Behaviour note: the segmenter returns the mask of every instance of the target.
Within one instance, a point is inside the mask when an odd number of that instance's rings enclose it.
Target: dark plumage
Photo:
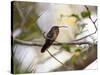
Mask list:
[[[59,33],[59,27],[57,26],[53,26],[49,32],[48,33],[46,37],[46,39],[45,43],[42,48],[41,51],[41,53],[44,53],[46,49],[47,49],[51,46],[49,45],[53,45],[52,44],[56,39]]]

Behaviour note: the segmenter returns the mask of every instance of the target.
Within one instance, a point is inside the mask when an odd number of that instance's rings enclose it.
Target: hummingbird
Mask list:
[[[49,32],[47,34],[45,43],[42,48],[41,51],[41,53],[44,53],[46,49],[48,49],[56,39],[59,33],[59,28],[62,27],[67,27],[65,26],[53,26]]]

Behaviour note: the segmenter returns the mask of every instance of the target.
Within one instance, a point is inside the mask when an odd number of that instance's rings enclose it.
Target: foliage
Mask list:
[[[82,19],[78,16],[80,15],[74,14],[70,15],[74,17],[75,17],[79,20],[80,20]]]
[[[67,51],[70,52],[70,50],[71,50],[69,45],[63,44],[62,47],[63,48]]]
[[[13,14],[13,20],[12,18],[13,22],[13,32],[17,30],[17,29],[21,29],[22,33],[16,37],[16,38],[24,40],[31,40],[35,38],[40,38],[38,37],[42,36],[41,32],[36,23],[36,22],[38,18],[38,17],[35,11],[35,4],[34,4],[30,2],[25,3],[27,2],[14,2],[13,5],[13,12],[12,10]]]
[[[92,12],[85,11],[81,12],[81,14],[82,18],[86,18],[90,16],[92,14],[90,13]]]

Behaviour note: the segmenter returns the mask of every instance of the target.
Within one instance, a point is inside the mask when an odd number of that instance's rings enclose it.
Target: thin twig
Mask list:
[[[92,19],[90,14],[89,17],[89,18],[94,25],[94,26],[97,32],[97,28],[95,22],[96,24],[97,18],[94,22]],[[89,8],[85,5],[84,7],[85,7],[88,13],[90,12]]]
[[[97,18],[94,22],[95,24],[97,22]]]
[[[95,28],[95,31],[92,33],[85,36],[78,39],[72,41],[78,41],[88,37],[96,33],[97,32],[97,28],[95,22],[96,24],[97,18],[94,22],[92,19],[90,14],[89,17],[89,18],[93,24]],[[88,13],[90,12],[89,8],[85,5],[84,7],[85,7]]]
[[[66,65],[60,61],[55,57],[52,55],[52,52],[51,54],[49,50],[46,50],[51,56],[52,57],[61,64],[65,67],[66,67],[68,66],[64,66]]]

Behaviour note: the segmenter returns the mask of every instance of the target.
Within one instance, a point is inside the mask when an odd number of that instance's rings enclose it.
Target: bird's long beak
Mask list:
[[[60,28],[65,27],[63,28],[68,28],[68,26],[57,26]]]

